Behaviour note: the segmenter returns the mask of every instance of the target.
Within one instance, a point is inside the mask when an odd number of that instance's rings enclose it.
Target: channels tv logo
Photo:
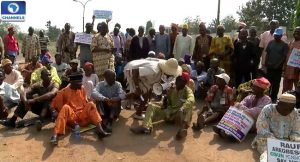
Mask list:
[[[7,22],[21,22],[25,21],[26,9],[26,2],[24,1],[2,1],[1,4],[1,20]]]

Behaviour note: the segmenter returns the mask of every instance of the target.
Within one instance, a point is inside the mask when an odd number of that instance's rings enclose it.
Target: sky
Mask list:
[[[85,13],[85,22],[91,22],[94,9],[95,10],[111,10],[113,13],[113,17],[109,25],[111,31],[115,23],[117,22],[121,24],[121,31],[125,32],[125,28],[132,27],[136,29],[141,25],[145,26],[148,20],[152,20],[156,29],[162,24],[168,26],[172,23],[182,24],[184,19],[189,16],[194,17],[200,14],[201,20],[208,23],[217,16],[217,4],[218,0],[184,0],[182,1],[176,0],[104,0],[92,0],[87,3]],[[62,28],[66,22],[69,22],[73,28],[74,32],[82,32],[82,18],[83,8],[81,4],[72,0],[26,0],[26,18],[25,22],[15,23],[20,26],[22,31],[27,31],[28,27],[32,26],[35,28],[41,28],[46,29],[45,25],[48,20],[50,20],[52,25],[55,25]],[[249,0],[221,0],[221,12],[220,17],[222,18],[228,15],[232,15],[237,18],[236,12],[242,4],[244,4]],[[102,19],[96,19],[94,24],[96,24],[104,20]],[[78,0],[84,3],[88,0]]]

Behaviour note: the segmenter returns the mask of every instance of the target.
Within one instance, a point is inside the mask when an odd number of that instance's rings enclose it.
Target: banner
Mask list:
[[[74,42],[77,43],[87,44],[91,44],[92,40],[92,35],[91,34],[83,33],[77,33],[75,34],[75,38]]]
[[[254,119],[250,116],[234,107],[230,107],[221,120],[218,124],[217,127],[223,130],[227,133],[231,135],[239,141],[241,141],[244,139],[254,123]]]
[[[283,141],[281,140],[268,138],[267,141],[268,158],[268,162],[300,162],[300,144],[299,142],[295,142]]]
[[[300,68],[300,49],[293,48],[292,52],[288,60],[287,66],[288,65],[294,67]]]
[[[111,20],[112,18],[112,11],[102,10],[94,10],[94,14],[97,20],[98,19],[107,19]]]

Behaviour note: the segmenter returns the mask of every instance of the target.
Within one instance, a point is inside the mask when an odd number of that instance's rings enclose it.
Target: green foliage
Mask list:
[[[45,26],[48,28],[47,34],[51,42],[52,41],[56,41],[56,40],[59,35],[61,31],[60,30],[56,25],[52,26],[51,23],[50,19],[49,21],[47,21]]]
[[[224,25],[225,29],[225,32],[231,32],[232,30],[236,30],[238,26],[238,25],[235,19],[232,15],[228,15],[230,16],[227,16],[223,19],[221,20],[221,24]]]
[[[184,19],[184,23],[188,24],[189,28],[189,34],[194,35],[199,33],[199,25],[201,21],[199,14],[198,16],[194,17],[196,18],[188,17]]]
[[[300,0],[298,0],[296,8],[296,11],[294,19],[294,27],[300,26]]]
[[[211,33],[216,33],[217,23],[217,19],[213,19],[212,22],[210,22],[207,28]]]
[[[153,26],[153,24],[151,20],[149,20],[150,21],[147,21],[146,26],[146,30],[145,31],[147,35],[149,31]]]
[[[16,36],[18,40],[22,39],[23,32],[22,34],[20,31],[20,27],[18,25],[9,23],[7,22],[0,22],[0,36],[3,37],[8,33],[7,28],[10,26],[14,26],[16,30]]]
[[[249,0],[245,5],[241,6],[241,9],[237,13],[239,16],[240,21],[246,22],[248,26],[256,26],[261,29],[263,28],[263,24],[261,23],[262,19],[266,18],[269,21],[273,19],[274,19],[278,20],[281,26],[286,26],[291,29],[293,22],[293,17],[295,10],[296,0]]]

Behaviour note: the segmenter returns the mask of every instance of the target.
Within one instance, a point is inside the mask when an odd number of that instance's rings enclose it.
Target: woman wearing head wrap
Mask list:
[[[88,99],[90,98],[93,90],[99,81],[99,80],[98,76],[94,73],[93,72],[93,64],[89,62],[86,62],[83,67],[84,71],[83,80],[83,85],[86,91]]]

